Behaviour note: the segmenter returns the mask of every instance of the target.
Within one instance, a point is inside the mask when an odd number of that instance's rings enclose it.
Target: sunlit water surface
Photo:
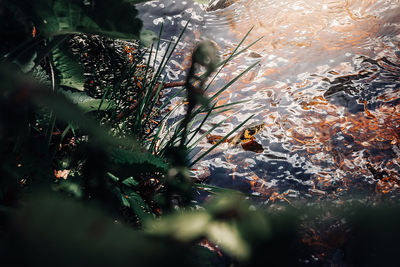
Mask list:
[[[209,183],[229,188],[234,188],[258,196],[262,201],[273,202],[278,199],[290,202],[294,199],[316,199],[321,198],[338,199],[355,195],[396,196],[399,190],[400,168],[400,1],[370,0],[329,1],[315,0],[250,0],[238,1],[226,8],[212,11],[205,11],[204,6],[190,1],[168,1],[148,2],[139,8],[146,28],[158,31],[160,25],[164,22],[164,37],[177,36],[187,21],[191,21],[178,50],[166,72],[169,80],[183,80],[190,61],[190,54],[196,41],[207,38],[215,40],[224,58],[232,51],[250,28],[255,26],[246,40],[245,46],[263,36],[252,48],[227,66],[212,87],[214,92],[253,63],[260,61],[253,69],[219,97],[219,104],[245,100],[249,101],[213,119],[206,128],[230,115],[231,119],[220,127],[214,134],[226,134],[252,114],[254,115],[250,122],[265,123],[263,130],[255,136],[256,152],[246,150],[240,145],[221,144],[213,153],[197,164],[195,173],[200,178],[207,177]],[[205,141],[199,145],[204,150],[212,145]]]

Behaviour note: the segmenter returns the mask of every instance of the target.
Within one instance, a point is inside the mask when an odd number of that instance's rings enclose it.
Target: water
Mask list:
[[[206,38],[216,40],[224,57],[234,49],[240,40],[250,28],[255,26],[246,41],[247,45],[263,35],[261,40],[248,51],[228,65],[212,86],[215,91],[254,62],[259,61],[256,67],[219,97],[219,104],[243,100],[250,101],[210,121],[210,125],[230,115],[234,116],[214,134],[226,134],[250,115],[256,114],[250,122],[265,123],[266,127],[256,136],[257,152],[243,150],[242,145],[234,146],[224,143],[211,155],[203,160],[195,167],[198,176],[208,176],[207,181],[212,184],[239,190],[257,195],[265,202],[272,202],[279,199],[290,202],[294,199],[338,199],[351,195],[396,196],[399,190],[400,166],[400,1],[369,0],[327,1],[303,0],[297,1],[253,0],[237,1],[227,8],[207,12],[202,5],[188,1],[169,1],[151,2],[140,7],[145,27],[157,31],[163,20],[165,27],[164,36],[177,36],[187,20],[191,17],[191,23],[177,54],[166,72],[170,80],[183,80],[194,41]],[[201,148],[207,148],[212,145],[203,141]]]

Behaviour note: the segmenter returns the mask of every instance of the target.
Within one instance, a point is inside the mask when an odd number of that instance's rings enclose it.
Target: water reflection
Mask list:
[[[336,1],[288,0],[284,1],[266,0],[237,1],[227,8],[207,12],[197,4],[186,2],[175,15],[168,14],[170,21],[186,20],[188,16],[195,16],[189,34],[193,39],[210,38],[216,40],[225,55],[232,51],[242,36],[254,25],[254,29],[248,37],[247,44],[264,36],[250,51],[227,66],[213,86],[215,91],[255,61],[260,60],[259,64],[246,76],[219,97],[219,104],[248,99],[248,103],[225,115],[235,114],[221,131],[227,133],[251,114],[257,114],[252,122],[263,122],[266,126],[256,137],[259,153],[245,151],[243,147],[224,144],[212,155],[201,162],[197,168],[210,170],[209,183],[246,190],[250,189],[270,202],[279,199],[322,197],[337,198],[349,193],[394,193],[399,189],[400,153],[400,103],[400,1],[368,0]],[[184,67],[187,61],[190,50],[175,59]],[[183,72],[179,72],[174,79],[179,79]],[[207,148],[211,145],[205,142],[201,145]],[[154,18],[148,27],[156,23]]]

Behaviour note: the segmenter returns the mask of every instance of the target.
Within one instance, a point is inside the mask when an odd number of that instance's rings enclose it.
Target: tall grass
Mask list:
[[[156,155],[163,156],[168,149],[174,146],[181,144],[190,151],[209,133],[225,122],[228,118],[219,122],[206,132],[199,136],[198,135],[202,128],[211,117],[226,111],[237,105],[243,104],[246,101],[240,101],[222,105],[217,105],[217,98],[222,93],[260,62],[255,62],[227,83],[220,89],[208,96],[204,96],[206,101],[205,103],[197,103],[191,112],[184,101],[179,101],[179,99],[186,88],[188,95],[190,90],[188,82],[191,78],[187,76],[186,85],[165,99],[163,104],[158,108],[144,121],[159,116],[160,112],[173,102],[177,102],[176,106],[168,110],[163,116],[159,117],[159,126],[156,131],[152,134],[147,146],[150,152]],[[241,49],[244,42],[251,30],[246,34],[232,53],[224,60],[217,64],[218,69],[215,74],[209,73],[206,75],[199,72],[197,79],[204,82],[204,87],[200,89],[205,93],[217,76],[229,62],[255,44],[256,41]],[[203,158],[217,146],[222,142],[228,138],[248,121],[252,117],[249,117],[231,131],[221,140],[211,148],[200,155],[192,162],[188,161],[187,164],[191,166]],[[160,71],[165,67],[173,52],[168,53],[168,48],[163,57],[162,63],[165,65],[160,66],[157,72],[155,78],[159,76]],[[176,113],[177,110],[181,110],[186,108],[186,117]],[[145,103],[150,103],[152,108],[155,106],[156,97],[150,102],[142,102]],[[174,49],[180,40],[182,33],[174,44]],[[147,92],[152,90],[151,86]],[[161,90],[157,90],[157,95]],[[157,47],[160,45],[158,41]]]

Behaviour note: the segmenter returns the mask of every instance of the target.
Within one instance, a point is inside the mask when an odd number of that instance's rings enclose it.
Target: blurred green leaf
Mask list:
[[[16,218],[12,218],[13,226],[4,238],[6,238],[7,245],[0,253],[3,262],[12,262],[20,266],[120,266],[161,266],[167,264],[173,266],[191,266],[189,255],[173,242],[151,237],[142,232],[134,230],[114,221],[103,213],[101,208],[89,205],[41,192],[30,197],[26,202],[22,210],[18,212]]]
[[[153,31],[147,30],[142,30],[140,34],[141,45],[145,46],[146,47],[150,47],[153,43],[153,42],[157,40],[158,38]]]
[[[89,96],[85,93],[83,92],[79,92],[65,91],[65,90],[60,92],[64,95],[74,103],[78,105],[84,112],[96,111],[97,110],[106,110],[108,107],[113,105],[113,102],[109,100],[105,99],[104,100],[100,99],[96,99]],[[101,105],[100,109],[99,108],[101,101],[105,105]]]
[[[82,189],[78,181],[72,181],[71,178],[66,179],[68,180],[61,180],[57,183],[59,184],[54,185],[54,189],[57,191],[66,192],[64,193],[70,194],[75,197],[77,198],[81,198],[83,194]]]
[[[152,216],[150,212],[150,208],[148,206],[143,200],[140,195],[134,192],[131,192],[128,196],[127,200],[129,201],[132,211],[137,215],[139,219],[142,223],[149,220],[150,219],[152,219]]]
[[[146,225],[146,230],[150,233],[156,235],[165,236],[169,236],[174,238],[182,242],[187,242],[189,243],[198,241],[206,236],[207,229],[211,220],[211,216],[205,212],[187,212],[185,213],[180,213],[168,216],[165,217],[158,221],[154,221],[150,222]]]
[[[150,172],[152,173],[157,172],[166,172],[169,167],[167,163],[164,160],[149,153],[138,150],[131,151],[127,150],[114,148],[110,148],[109,153],[112,162],[111,171],[119,177],[123,178],[130,177],[141,173]]]
[[[235,224],[230,224],[226,222],[211,222],[207,228],[207,237],[212,241],[218,244],[225,250],[232,255],[242,260],[249,258],[251,252],[249,244],[243,239]]]
[[[19,8],[25,16],[29,18],[38,30],[39,33],[47,37],[64,34],[84,33],[91,34],[99,34],[111,37],[125,39],[139,39],[142,23],[140,19],[136,18],[138,12],[133,4],[139,1],[111,0],[95,0],[89,1],[71,0],[67,1],[61,0],[42,0],[30,1],[26,0],[12,1],[4,1],[5,5],[10,8]]]
[[[147,222],[145,230],[157,236],[166,236],[184,243],[191,243],[198,242],[201,238],[205,238],[216,244],[229,254],[242,261],[248,261],[252,256],[253,244],[268,244],[272,239],[273,229],[265,213],[258,211],[238,194],[228,194],[215,198],[204,206],[205,211],[196,211],[177,212],[164,217],[157,221]],[[294,225],[290,223],[290,228]]]
[[[31,74],[33,78],[42,84],[47,87],[50,87],[51,85],[50,79],[46,72],[41,66],[36,66],[38,67],[34,68]]]
[[[123,206],[130,207],[131,205],[130,200],[129,202],[125,195],[121,194],[120,196],[120,200],[121,200]]]
[[[34,51],[31,52],[33,53],[24,53],[23,56],[17,57],[19,58],[15,61],[14,61],[20,68],[20,69],[23,73],[27,73],[32,70],[35,66],[35,61],[37,57],[37,53]]]
[[[96,122],[86,115],[82,109],[78,107],[68,99],[61,93],[54,93],[50,91],[43,88],[37,88],[28,93],[31,94],[35,93],[30,101],[41,106],[45,106],[53,110],[57,114],[57,118],[69,123],[74,123],[78,125],[82,129],[86,131],[91,137],[105,145],[108,144],[117,145],[123,142],[113,137],[108,134],[107,130],[102,127]],[[29,88],[28,91],[33,88]]]

